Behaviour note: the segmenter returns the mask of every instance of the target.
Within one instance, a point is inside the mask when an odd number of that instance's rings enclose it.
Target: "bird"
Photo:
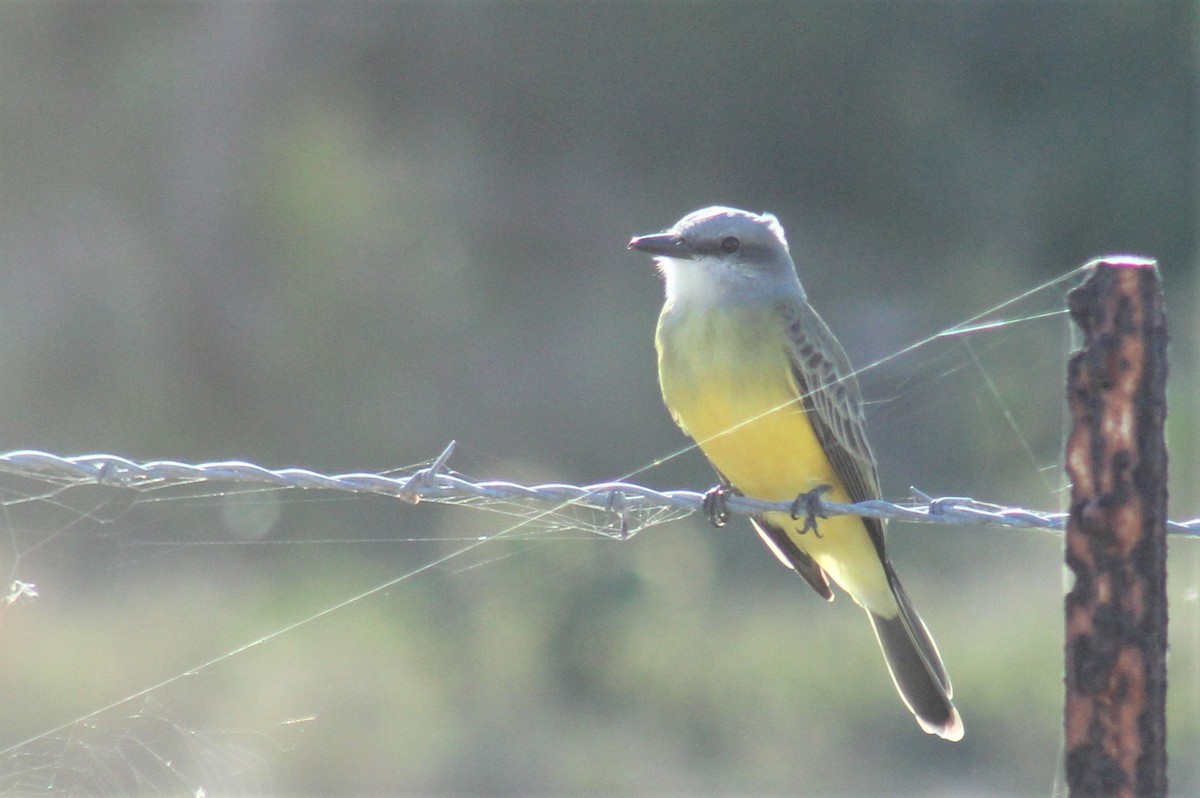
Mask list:
[[[738,494],[769,502],[792,502],[791,512],[763,512],[749,521],[767,547],[826,600],[834,599],[830,584],[835,583],[866,611],[898,693],[924,731],[950,741],[962,740],[964,728],[941,655],[887,557],[883,519],[845,515],[818,519],[821,496],[844,504],[882,498],[876,460],[867,441],[861,391],[843,347],[810,304],[793,262],[783,227],[774,215],[715,205],[689,213],[665,231],[632,238],[628,248],[652,256],[664,281],[665,299],[657,324],[655,339],[661,395],[675,423],[694,440],[717,473],[719,483],[705,495],[705,506],[714,525],[724,525],[728,495]]]

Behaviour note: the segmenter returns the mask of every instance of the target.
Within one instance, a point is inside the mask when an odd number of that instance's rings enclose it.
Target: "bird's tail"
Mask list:
[[[898,692],[924,731],[951,741],[960,741],[964,733],[963,723],[951,701],[953,690],[936,646],[897,578],[889,566],[888,577],[896,603],[896,613],[892,617],[867,609],[868,614]]]

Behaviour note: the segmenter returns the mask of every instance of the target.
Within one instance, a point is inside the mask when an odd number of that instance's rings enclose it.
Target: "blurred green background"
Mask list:
[[[1150,254],[1161,261],[1172,331],[1172,517],[1200,516],[1196,490],[1196,9],[1193,3],[5,3],[0,19],[0,447],[190,460],[232,459],[333,472],[401,468],[460,441],[452,466],[476,477],[589,482],[620,478],[684,446],[657,396],[651,337],[662,292],[648,259],[624,252],[627,240],[715,202],[778,214],[811,297],[858,364],[863,366],[1113,250]],[[508,527],[505,516],[356,497],[292,493],[176,500],[6,484],[0,569],[40,591],[0,614],[0,783],[11,792],[274,794],[553,794],[1049,795],[1056,780],[1061,724],[1061,540],[1045,533],[892,526],[893,558],[945,654],[968,735],[958,746],[925,737],[896,698],[865,619],[844,596],[828,607],[775,561],[741,522],[719,532],[693,520],[656,527],[623,544],[560,530],[489,543],[182,679],[189,670]],[[1062,317],[923,346],[865,374],[871,430],[889,498],[904,499],[909,487],[1057,510],[1068,322]],[[1179,795],[1200,792],[1200,556],[1191,540],[1172,543],[1171,776]],[[705,488],[713,479],[701,456],[690,452],[637,475],[652,486]],[[1063,307],[1064,282],[992,317],[1017,318]],[[76,725],[71,722],[167,679],[170,683]]]

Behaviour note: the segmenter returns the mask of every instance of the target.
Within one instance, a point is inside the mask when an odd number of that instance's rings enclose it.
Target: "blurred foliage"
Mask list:
[[[649,263],[624,251],[625,241],[713,202],[774,211],[784,223],[809,293],[858,364],[870,363],[1110,251],[1135,251],[1161,260],[1173,333],[1171,430],[1175,517],[1195,516],[1196,450],[1196,11],[1193,3],[113,3],[0,4],[0,414],[0,447],[196,460],[231,458],[333,471],[393,468],[435,455],[451,437],[462,444],[453,466],[478,476],[589,482],[629,474],[685,445],[659,402],[650,340],[661,293]],[[268,542],[232,546],[220,500],[135,505],[106,523],[47,501],[41,516],[7,523],[16,559],[0,554],[6,572],[38,584],[41,598],[3,613],[4,749],[412,571],[414,577],[154,692],[154,710],[210,754],[192,777],[185,749],[171,759],[184,785],[234,787],[215,734],[240,732],[261,791],[285,793],[726,793],[974,795],[1046,794],[1053,783],[1061,718],[1061,571],[1058,538],[1034,533],[895,527],[891,547],[953,673],[968,737],[955,747],[924,737],[896,699],[865,621],[846,598],[824,607],[740,525],[718,532],[693,523],[658,528],[630,541],[527,539],[425,566],[509,522],[491,514],[286,494]],[[1068,346],[1063,318],[970,340],[982,349],[923,347],[866,381],[873,435],[892,499],[908,487],[1053,508],[1060,502],[1061,368]],[[1192,541],[1173,542],[1172,781],[1181,794],[1200,789],[1200,772],[1186,755],[1200,744],[1200,558]],[[638,475],[655,486],[705,487],[713,478],[694,452]],[[122,791],[164,790],[144,781]]]

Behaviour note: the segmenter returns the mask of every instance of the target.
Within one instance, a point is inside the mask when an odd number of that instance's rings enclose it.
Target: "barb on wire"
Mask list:
[[[611,482],[582,486],[554,483],[525,485],[504,481],[474,481],[445,467],[456,446],[453,441],[429,466],[396,475],[357,473],[329,475],[294,467],[276,470],[238,461],[192,464],[166,460],[140,463],[110,454],[62,456],[39,451],[23,450],[0,454],[0,473],[42,481],[64,487],[87,484],[147,490],[202,483],[281,489],[315,489],[390,496],[411,503],[426,501],[456,504],[467,503],[511,513],[515,505],[531,508],[524,513],[531,517],[563,507],[585,508],[609,516],[613,522],[596,532],[612,538],[625,539],[650,526],[703,510],[704,493],[686,490],[659,490],[628,482]],[[1007,507],[964,497],[931,497],[913,488],[914,500],[904,505],[877,499],[850,504],[819,500],[821,516],[852,515],[930,524],[999,526],[1030,529],[1063,530],[1068,514]],[[750,515],[766,512],[791,512],[791,502],[772,503],[730,494],[726,508],[733,514]],[[1200,518],[1185,522],[1168,522],[1170,533],[1200,536]]]

